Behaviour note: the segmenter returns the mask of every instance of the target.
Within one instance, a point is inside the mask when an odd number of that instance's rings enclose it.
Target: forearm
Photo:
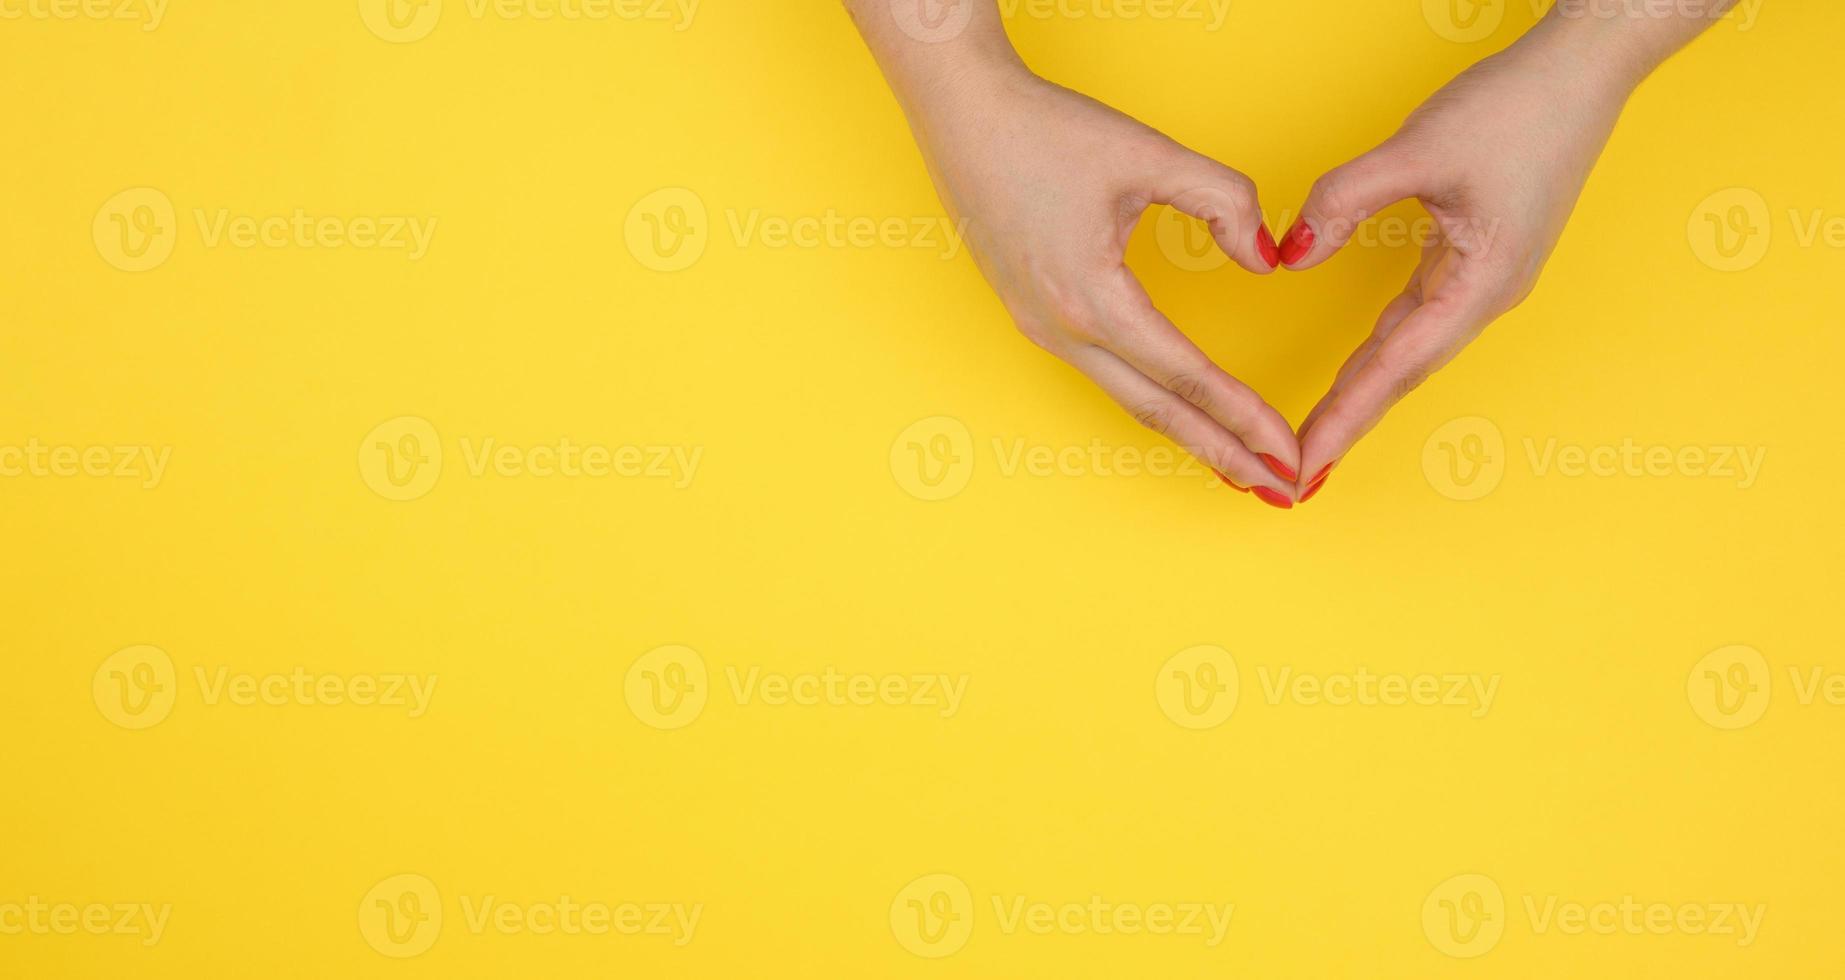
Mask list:
[[[901,104],[914,123],[923,121],[940,105],[956,103],[968,90],[990,84],[994,78],[1025,71],[1005,32],[996,0],[962,0],[957,4],[934,4],[924,0],[844,0],[844,4]]]
[[[1557,54],[1582,59],[1582,70],[1628,90],[1634,88],[1665,61],[1709,28],[1736,4],[1737,0],[1559,0],[1520,43],[1541,46]]]

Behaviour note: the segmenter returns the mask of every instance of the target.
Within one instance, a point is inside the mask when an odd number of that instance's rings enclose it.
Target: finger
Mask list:
[[[1363,435],[1370,431],[1392,406],[1447,363],[1483,323],[1484,317],[1472,307],[1449,298],[1439,298],[1416,307],[1387,335],[1335,396],[1302,439],[1303,470],[1318,476],[1324,467],[1340,459]]]
[[[1100,345],[1158,385],[1205,413],[1263,459],[1274,473],[1291,484],[1298,476],[1299,445],[1288,422],[1254,390],[1222,369],[1154,306],[1141,285],[1123,268],[1118,288],[1109,293],[1111,305],[1101,310]]]
[[[1159,161],[1156,170],[1148,175],[1152,203],[1168,205],[1205,223],[1222,251],[1245,270],[1264,276],[1274,271],[1280,262],[1279,247],[1262,217],[1256,185],[1248,177],[1216,161],[1174,143],[1174,154]]]
[[[1394,140],[1322,176],[1313,187],[1299,217],[1279,245],[1281,263],[1295,272],[1319,265],[1345,246],[1367,219],[1395,203],[1426,193],[1424,169],[1414,156]]]
[[[1402,321],[1423,302],[1426,276],[1446,253],[1440,245],[1430,245],[1424,249],[1423,258],[1401,293],[1385,306],[1367,339],[1352,353],[1341,367],[1328,391],[1311,410],[1297,431],[1297,439],[1302,439],[1338,395]],[[1320,471],[1308,471],[1309,480]]]
[[[1144,426],[1174,441],[1239,488],[1248,488],[1265,502],[1284,509],[1293,507],[1293,485],[1276,477],[1240,440],[1205,413],[1135,370],[1132,366],[1104,349],[1091,346],[1072,353],[1070,361]]]
[[[1400,294],[1388,304],[1368,337],[1348,358],[1340,368],[1327,392],[1309,413],[1299,428],[1298,437],[1303,438],[1350,381],[1371,358],[1384,341],[1421,302],[1421,297],[1418,293],[1407,291]]]

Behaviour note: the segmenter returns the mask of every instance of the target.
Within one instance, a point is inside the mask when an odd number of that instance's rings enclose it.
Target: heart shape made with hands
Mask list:
[[[1468,297],[1466,257],[1483,251],[1486,242],[1474,223],[1430,206],[1430,222],[1419,237],[1422,258],[1403,291],[1387,304],[1370,334],[1339,368],[1328,390],[1297,428],[1289,430],[1295,466],[1276,453],[1251,449],[1264,466],[1295,490],[1292,496],[1258,485],[1245,486],[1219,469],[1215,472],[1228,485],[1284,510],[1317,495],[1342,457],[1401,399],[1453,356],[1491,315]],[[1254,188],[1238,175],[1232,183],[1155,196],[1155,201],[1203,222],[1226,257],[1258,274],[1277,271],[1304,272],[1325,262],[1353,241],[1360,227],[1387,207],[1419,196],[1413,171],[1390,171],[1383,160],[1365,156],[1317,181],[1299,216],[1278,242],[1269,231],[1254,202]],[[1229,408],[1213,404],[1212,384],[1195,383],[1182,374],[1161,379],[1169,390],[1214,416],[1229,415],[1245,420],[1231,428],[1247,443],[1275,444],[1277,412],[1243,383],[1230,379],[1242,405]],[[1170,423],[1154,418],[1155,429]],[[1195,260],[1200,253],[1184,249]]]

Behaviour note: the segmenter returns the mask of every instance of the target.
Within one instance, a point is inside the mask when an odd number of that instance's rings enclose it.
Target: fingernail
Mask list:
[[[1308,481],[1310,485],[1323,481],[1337,463],[1339,461],[1335,460],[1325,465],[1321,470],[1317,472],[1313,478]]]
[[[1315,496],[1326,483],[1326,478],[1322,470],[1322,476],[1308,488],[1308,490],[1301,496],[1300,501],[1303,504]]]
[[[1213,471],[1220,480],[1226,485],[1240,492],[1246,493],[1250,492],[1249,489],[1237,484],[1220,471],[1213,469]]]
[[[1297,472],[1274,456],[1267,454],[1259,454],[1259,458],[1278,476],[1291,483],[1297,479]]]
[[[1271,269],[1276,268],[1280,261],[1280,250],[1265,222],[1260,225],[1257,235],[1257,243],[1260,256],[1265,264]]]
[[[1287,233],[1279,247],[1279,257],[1282,264],[1291,266],[1303,259],[1312,248],[1316,240],[1314,233],[1303,217],[1297,220]]]
[[[1291,509],[1295,503],[1287,496],[1269,488],[1257,486],[1252,491],[1257,498],[1274,507],[1281,509]]]

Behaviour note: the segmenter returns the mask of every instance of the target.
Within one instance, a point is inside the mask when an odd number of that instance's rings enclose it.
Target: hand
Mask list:
[[[1321,177],[1282,245],[1282,260],[1290,269],[1307,270],[1337,253],[1366,219],[1396,202],[1416,197],[1432,216],[1436,230],[1404,292],[1387,305],[1371,334],[1342,367],[1328,393],[1309,414],[1300,430],[1302,456],[1300,500],[1316,494],[1330,469],[1395,403],[1443,366],[1496,319],[1521,303],[1534,287],[1636,79],[1561,31],[1536,30],[1514,47],[1479,63],[1430,98],[1381,147]]]
[[[939,91],[911,120],[945,205],[966,224],[969,249],[1024,335],[1082,371],[1141,423],[1179,443],[1239,489],[1249,488],[1274,507],[1292,507],[1299,463],[1297,438],[1282,416],[1246,385],[1220,368],[1157,309],[1124,262],[1125,247],[1144,210],[1165,203],[1207,223],[1220,249],[1250,273],[1269,274],[1278,264],[1278,247],[1263,222],[1254,185],[1248,178],[1089,98],[1045,81],[1015,64],[988,72],[959,77],[953,92]]]

